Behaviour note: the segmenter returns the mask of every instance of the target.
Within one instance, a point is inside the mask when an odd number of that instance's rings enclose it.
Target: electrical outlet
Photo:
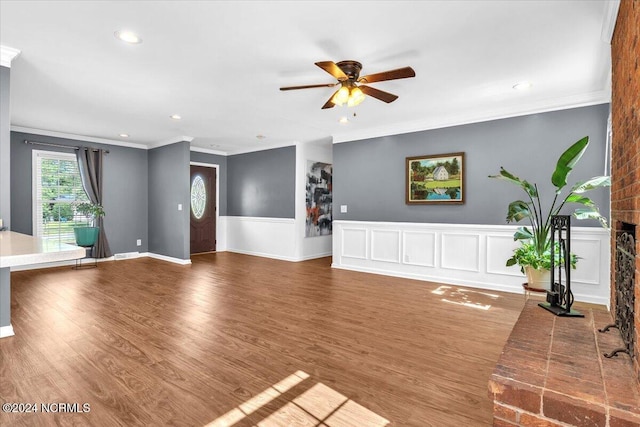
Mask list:
[[[137,239],[136,244],[137,246],[141,246],[142,244],[142,243],[141,239]]]
[[[343,213],[347,213],[347,205],[341,205],[340,208],[340,212]]]

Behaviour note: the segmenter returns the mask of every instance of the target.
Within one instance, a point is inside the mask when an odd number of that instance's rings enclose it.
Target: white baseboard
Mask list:
[[[7,325],[9,326],[4,326],[0,327],[0,338],[3,338],[13,336],[15,335],[12,325]]]
[[[97,259],[98,263],[109,261],[122,261],[140,258],[143,257],[148,257],[165,261],[182,265],[186,265],[191,264],[191,260],[185,260],[154,253],[146,252],[141,253],[139,252],[127,252],[125,253],[117,253],[110,257],[106,258]],[[75,260],[69,260],[67,261],[63,261],[47,263],[33,264],[11,267],[11,271],[18,271],[40,269],[70,266],[75,266]],[[83,258],[83,263],[90,263],[94,262],[94,258]]]
[[[141,256],[148,256],[148,257],[156,259],[173,263],[181,265],[187,265],[191,264],[191,260],[189,259],[181,259],[154,253],[148,252],[146,253],[142,253]]]
[[[296,259],[293,261],[298,262],[305,261],[315,259],[328,257],[332,256],[332,253],[333,252],[330,251],[322,253],[310,254]]]
[[[279,260],[294,262],[299,261],[292,257],[267,253],[252,251],[237,249],[228,249],[227,252],[236,253],[246,255],[255,256],[274,259]]]

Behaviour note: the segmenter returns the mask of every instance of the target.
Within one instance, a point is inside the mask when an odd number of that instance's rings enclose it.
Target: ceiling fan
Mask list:
[[[282,87],[279,89],[283,91],[323,87],[332,87],[340,85],[340,87],[329,99],[323,106],[322,109],[332,108],[336,105],[342,105],[353,106],[357,105],[363,101],[366,94],[387,103],[395,101],[399,96],[365,85],[366,84],[383,81],[415,77],[415,71],[410,67],[406,67],[368,75],[360,77],[359,75],[362,68],[361,63],[351,60],[346,60],[336,63],[329,61],[317,62],[314,64],[321,68],[338,80],[337,83]]]

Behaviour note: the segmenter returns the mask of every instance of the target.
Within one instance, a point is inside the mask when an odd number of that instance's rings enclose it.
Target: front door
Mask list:
[[[190,182],[191,182],[190,193],[190,252],[193,254],[215,251],[216,245],[216,169],[211,167],[207,167],[191,165]]]

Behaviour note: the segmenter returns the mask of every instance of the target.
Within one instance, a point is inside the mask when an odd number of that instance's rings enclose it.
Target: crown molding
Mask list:
[[[275,143],[267,145],[262,145],[258,147],[252,147],[229,151],[227,155],[229,156],[233,155],[244,154],[254,152],[264,151],[292,146],[296,146],[298,141],[289,141],[287,142]]]
[[[601,32],[601,40],[605,43],[611,44],[617,18],[620,4],[620,0],[610,0],[604,2],[604,6],[603,20]]]
[[[73,140],[84,141],[117,146],[147,150],[148,148],[146,145],[137,143],[127,142],[116,140],[79,135],[53,131],[12,125],[9,129],[13,132],[17,132],[40,135]]]
[[[202,153],[218,155],[226,156],[229,154],[225,151],[215,150],[194,146],[190,146],[190,151],[198,152]]]
[[[189,136],[176,136],[178,137],[167,138],[169,139],[154,142],[149,144],[146,149],[152,149],[157,148],[168,145],[181,142],[187,142],[191,143],[192,142],[194,138]]]
[[[20,50],[6,46],[0,44],[0,66],[11,68],[11,63],[21,52]]]
[[[611,92],[605,89],[599,91],[583,94],[556,98],[552,100],[543,100],[517,106],[484,111],[477,113],[465,113],[457,115],[411,122],[400,123],[394,126],[377,127],[361,131],[343,132],[333,135],[333,143],[340,143],[415,132],[497,120],[508,118],[568,109],[610,103],[611,99]]]

